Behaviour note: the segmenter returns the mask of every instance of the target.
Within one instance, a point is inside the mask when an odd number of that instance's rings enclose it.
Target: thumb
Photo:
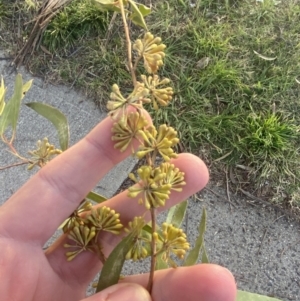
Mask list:
[[[142,287],[142,286],[132,283],[125,283],[121,284],[117,284],[110,287],[90,297],[80,300],[83,301],[151,301],[151,298],[147,290]]]

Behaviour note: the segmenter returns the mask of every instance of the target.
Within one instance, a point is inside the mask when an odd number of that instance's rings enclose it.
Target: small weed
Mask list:
[[[245,134],[240,143],[247,153],[247,156],[260,158],[262,160],[266,160],[269,158],[275,158],[290,148],[293,143],[299,135],[298,134],[299,129],[288,120],[284,121],[282,115],[271,113],[273,114],[268,113],[265,117],[262,113],[259,115],[252,113],[247,117],[245,124]]]
[[[297,161],[297,154],[295,150],[299,141],[299,126],[296,126],[292,120],[279,113],[262,113],[257,114],[253,112],[248,115],[245,121],[243,129],[240,134],[241,138],[236,146],[239,151],[243,154],[244,160],[248,165],[252,167],[255,172],[256,182],[261,183],[267,180],[273,182],[283,178],[287,175],[296,177],[292,170],[300,164]],[[298,174],[297,169],[294,173]]]

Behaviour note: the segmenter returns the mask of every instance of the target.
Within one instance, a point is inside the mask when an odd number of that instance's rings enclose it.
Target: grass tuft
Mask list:
[[[108,15],[99,11],[95,5],[93,5],[91,0],[74,0],[59,13],[50,23],[44,33],[42,41],[43,45],[51,52],[53,52],[64,49],[69,49],[79,44],[87,37],[92,37],[96,38],[103,35],[107,29],[108,21]]]

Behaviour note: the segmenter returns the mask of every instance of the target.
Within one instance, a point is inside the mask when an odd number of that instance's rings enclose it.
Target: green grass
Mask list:
[[[285,1],[276,5],[273,0],[265,0],[261,3],[245,0],[209,0],[195,1],[196,7],[191,7],[188,0],[153,1],[153,13],[146,19],[151,31],[162,38],[167,47],[165,65],[160,74],[172,79],[175,93],[173,102],[166,108],[157,112],[158,123],[166,122],[178,130],[182,142],[186,149],[204,158],[212,169],[212,179],[225,168],[233,168],[238,188],[248,189],[253,194],[268,197],[274,201],[300,207],[300,192],[297,185],[300,179],[299,164],[300,86],[295,79],[300,80],[300,2],[296,0]],[[92,96],[99,105],[104,106],[108,98],[112,84],[117,83],[124,90],[129,89],[131,82],[130,76],[126,68],[126,51],[121,21],[117,18],[111,30],[107,32],[108,24],[112,14],[99,13],[88,0],[80,1],[76,0],[53,20],[43,36],[42,45],[56,56],[51,59],[42,52],[31,61],[29,67],[32,72],[47,76],[49,80],[62,83],[68,83],[85,91],[87,95]],[[199,68],[197,63],[204,58],[210,59],[207,65]],[[133,26],[133,39],[142,33]]]
[[[8,9],[7,5],[6,5],[4,0],[0,0],[0,26],[4,23],[5,23],[6,20],[8,16]]]
[[[275,6],[273,1],[266,1],[262,4],[255,5],[252,1],[235,1],[231,2],[213,1],[201,1],[198,9],[190,8],[179,0],[157,5],[156,20],[164,20],[164,26],[157,24],[153,25],[169,47],[164,74],[173,79],[177,94],[173,105],[165,112],[161,112],[161,120],[175,126],[181,134],[185,145],[195,153],[204,147],[208,162],[218,161],[212,165],[213,170],[219,170],[220,163],[235,167],[239,165],[246,166],[251,172],[247,174],[246,182],[254,184],[253,190],[264,190],[264,185],[272,186],[274,190],[267,193],[277,201],[288,201],[289,196],[294,199],[293,204],[300,204],[300,198],[296,201],[292,191],[286,199],[277,197],[280,192],[290,190],[299,180],[299,114],[300,110],[299,93],[300,87],[295,80],[300,74],[300,23],[298,22],[300,14],[300,4],[290,2]],[[206,57],[211,59],[204,69],[197,68],[197,62]],[[241,182],[245,181],[244,173],[240,176],[237,170],[237,176]],[[176,26],[177,20],[182,20],[183,24]],[[169,18],[166,17],[167,10]]]
[[[50,23],[44,33],[42,41],[43,45],[51,52],[60,51],[64,49],[67,50],[73,47],[80,45],[85,38],[97,38],[102,36],[107,29],[108,21],[108,13],[102,13],[93,5],[91,0],[74,0],[59,13]]]

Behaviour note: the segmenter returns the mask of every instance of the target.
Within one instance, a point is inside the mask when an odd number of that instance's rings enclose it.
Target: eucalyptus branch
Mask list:
[[[4,143],[7,144],[7,145],[11,150],[13,154],[17,154],[17,152],[12,143],[13,141],[13,137],[9,142],[5,135],[2,135],[1,138]]]
[[[8,149],[7,151],[11,153],[15,156],[22,160],[25,163],[23,164],[32,163],[31,161],[26,158],[21,156],[14,147],[12,143],[7,140],[5,136],[3,136],[1,137],[3,142],[9,147],[10,151]],[[18,164],[16,165],[22,165],[20,164],[16,163]]]
[[[147,289],[151,295],[151,293],[153,285],[154,275],[156,264],[156,242],[157,238],[156,227],[156,209],[152,207],[150,210],[151,216],[152,235],[151,248],[151,262],[149,278],[148,282]]]
[[[94,244],[94,249],[95,253],[102,264],[104,265],[106,260],[104,253],[102,251],[101,247],[98,242],[98,239],[96,239],[96,242]]]
[[[123,0],[121,0],[119,1],[120,5],[120,8],[123,21],[126,39],[127,45],[128,66],[128,67],[130,71],[134,87],[135,87],[137,82],[136,78],[135,69],[133,68],[132,59],[132,49],[129,31],[128,24],[126,18],[124,7]]]
[[[2,167],[0,167],[0,171],[1,170],[9,169],[9,168],[18,166],[28,164],[28,162],[19,162],[17,163],[16,163]]]

